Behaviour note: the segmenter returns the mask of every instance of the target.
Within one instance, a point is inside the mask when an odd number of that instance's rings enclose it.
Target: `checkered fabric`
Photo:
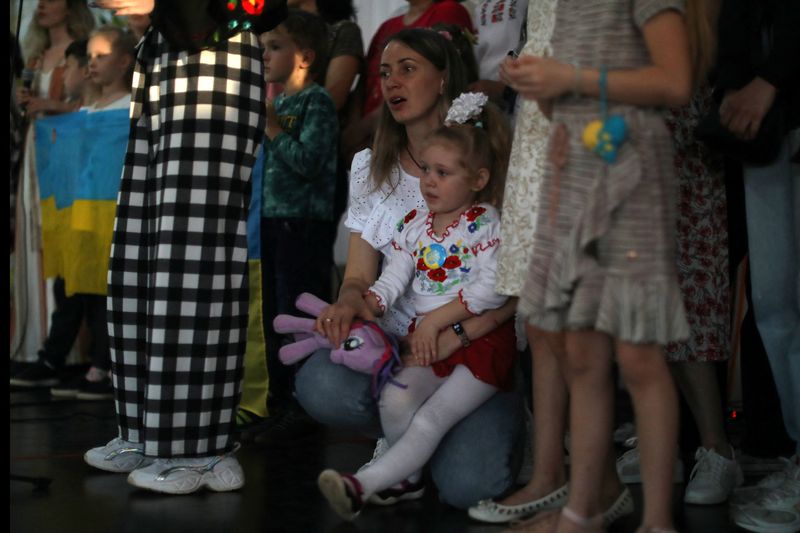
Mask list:
[[[121,181],[109,270],[108,310],[113,379],[121,438],[144,444],[146,455],[164,458],[214,455],[230,449],[243,373],[248,307],[248,276],[246,226],[251,170],[265,124],[261,52],[255,34],[243,32],[214,48],[193,54],[174,51],[158,32],[150,30],[138,53],[131,110],[132,128]]]

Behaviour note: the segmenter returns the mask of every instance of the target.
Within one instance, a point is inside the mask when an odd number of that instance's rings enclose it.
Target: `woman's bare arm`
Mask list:
[[[323,311],[316,321],[316,329],[325,336],[335,345],[340,344],[347,336],[352,322],[355,317],[359,317],[370,320],[375,319],[364,300],[363,294],[377,278],[378,266],[381,254],[368,243],[361,238],[361,234],[352,232],[350,236],[347,260],[345,269],[344,278],[337,301]]]

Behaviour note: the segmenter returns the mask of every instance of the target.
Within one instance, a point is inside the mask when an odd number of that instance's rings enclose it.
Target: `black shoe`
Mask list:
[[[268,423],[254,439],[257,444],[286,444],[296,440],[305,438],[316,435],[321,429],[321,425],[314,420],[303,411],[291,409],[272,416],[267,419]]]
[[[256,435],[260,434],[265,428],[269,426],[269,418],[259,416],[243,408],[239,407],[237,411],[236,420],[236,430],[239,436],[239,440],[243,443],[252,442]]]
[[[84,375],[79,375],[64,380],[60,383],[50,388],[50,392],[52,396],[62,398],[76,398],[78,393],[83,385],[87,382]]]
[[[10,384],[15,386],[24,387],[50,387],[58,384],[60,379],[56,370],[45,363],[40,361],[29,366],[10,378]]]
[[[19,361],[11,359],[10,361],[9,374],[10,377],[14,377],[21,372],[26,370],[36,364],[32,362],[26,361]]]
[[[99,400],[114,399],[114,390],[110,378],[105,378],[96,382],[85,380],[77,394],[76,398],[80,400]]]

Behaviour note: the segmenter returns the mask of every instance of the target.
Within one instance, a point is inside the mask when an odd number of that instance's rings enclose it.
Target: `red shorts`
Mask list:
[[[509,321],[482,337],[471,341],[469,347],[462,347],[447,358],[431,365],[436,375],[440,377],[445,377],[451,374],[456,365],[465,365],[477,379],[504,390],[510,390],[513,386],[512,372],[514,360],[517,354],[515,329],[513,319]],[[413,332],[415,324],[413,322],[409,329],[409,333]]]

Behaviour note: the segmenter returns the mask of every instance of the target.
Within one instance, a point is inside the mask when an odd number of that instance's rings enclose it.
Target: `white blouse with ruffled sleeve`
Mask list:
[[[370,177],[371,149],[365,149],[355,155],[351,167],[348,211],[344,224],[352,232],[360,234],[362,238],[385,257],[391,253],[393,233],[397,222],[413,209],[427,209],[419,188],[419,179],[403,171],[399,164],[394,166],[389,181],[376,191]],[[407,335],[409,326],[414,315],[409,289],[386,313],[379,322],[384,329],[398,335]]]

